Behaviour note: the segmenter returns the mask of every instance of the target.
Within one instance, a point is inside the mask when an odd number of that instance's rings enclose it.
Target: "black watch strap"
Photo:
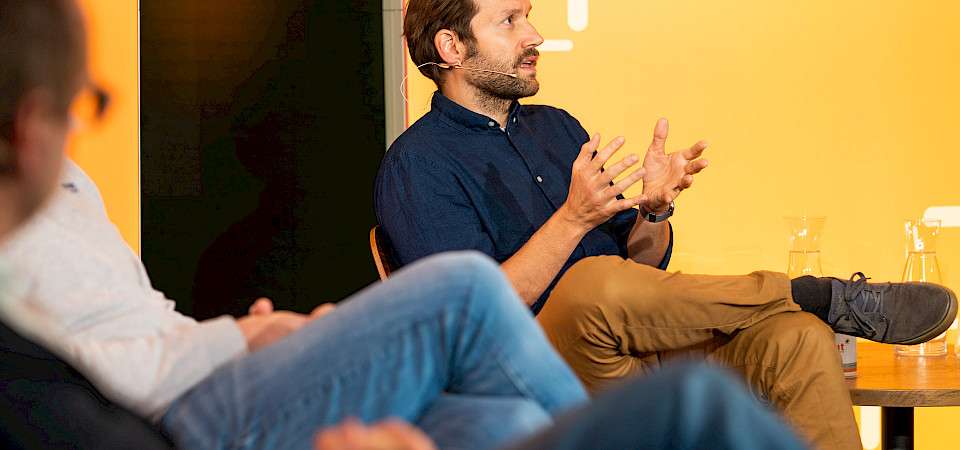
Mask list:
[[[674,203],[670,202],[668,210],[662,214],[655,214],[649,211],[645,208],[643,204],[639,204],[639,211],[641,216],[648,222],[657,223],[665,221],[674,214]]]

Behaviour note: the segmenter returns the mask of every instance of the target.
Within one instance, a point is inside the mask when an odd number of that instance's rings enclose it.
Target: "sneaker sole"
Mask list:
[[[894,344],[905,345],[913,345],[926,342],[940,335],[949,329],[957,315],[958,307],[958,301],[955,293],[948,288],[944,288],[948,293],[950,304],[949,308],[936,326],[915,338],[907,341],[897,342]]]

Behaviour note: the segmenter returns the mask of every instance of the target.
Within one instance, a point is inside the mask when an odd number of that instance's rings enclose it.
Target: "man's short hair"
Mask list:
[[[13,138],[8,134],[16,109],[23,95],[33,89],[42,87],[49,90],[62,111],[66,113],[81,72],[86,67],[85,38],[81,16],[74,0],[0,0],[0,133],[9,140]]]
[[[472,44],[476,41],[469,24],[478,11],[475,0],[410,0],[406,8],[403,31],[412,60],[418,66],[427,62],[444,63],[439,54],[434,44],[434,38],[440,30],[447,29],[456,33],[460,40],[468,44]],[[443,76],[442,69],[435,65],[429,64],[418,69],[439,86]]]

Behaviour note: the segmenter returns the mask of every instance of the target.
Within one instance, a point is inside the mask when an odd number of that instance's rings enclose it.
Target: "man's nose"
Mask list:
[[[544,42],[543,38],[536,29],[533,24],[528,22],[528,28],[524,42],[524,48],[530,47],[534,47],[538,46]]]

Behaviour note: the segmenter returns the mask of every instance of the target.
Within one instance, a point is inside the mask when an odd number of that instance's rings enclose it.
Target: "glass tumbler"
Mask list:
[[[905,235],[907,242],[907,258],[904,269],[902,281],[941,283],[941,275],[936,252],[937,240],[941,224],[939,219],[920,218],[904,220]],[[895,353],[901,355],[924,356],[934,356],[947,355],[947,345],[946,332],[925,343],[914,345],[895,345]]]

